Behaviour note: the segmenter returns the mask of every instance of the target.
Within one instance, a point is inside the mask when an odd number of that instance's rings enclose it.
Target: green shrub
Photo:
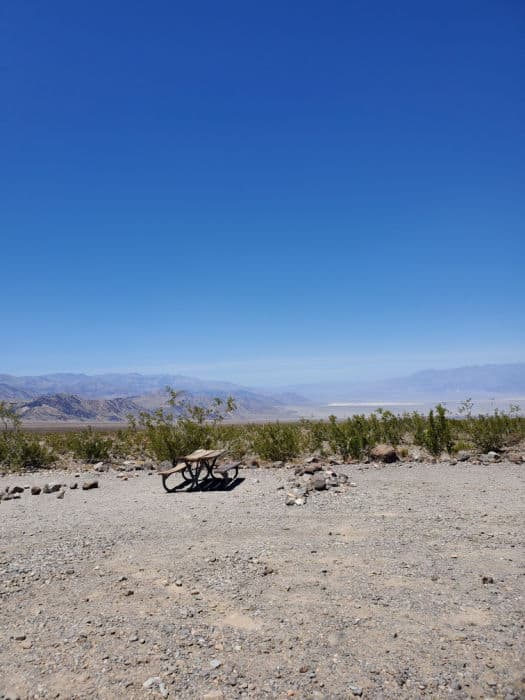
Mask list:
[[[278,422],[267,423],[257,427],[253,441],[253,448],[256,454],[265,460],[274,461],[285,461],[297,457],[301,452],[301,431],[298,424],[282,423]]]
[[[168,387],[169,398],[168,403],[172,411],[161,408],[152,414],[144,412],[139,415],[138,423],[131,419],[130,424],[133,428],[139,426],[144,430],[145,442],[150,453],[157,459],[161,461],[168,460],[175,464],[183,456],[199,448],[208,449],[215,446],[214,442],[217,436],[216,427],[230,413],[236,409],[235,401],[230,397],[225,400],[217,397],[212,399],[207,405],[195,405],[181,398],[181,394]]]
[[[451,452],[453,445],[449,421],[446,416],[447,411],[440,403],[436,407],[436,417],[431,409],[426,421],[417,422],[417,431],[414,439],[417,445],[426,447],[429,452],[434,456],[438,456],[444,451]]]
[[[76,458],[90,462],[96,462],[108,459],[111,455],[113,444],[112,438],[95,431],[92,427],[88,427],[87,429],[69,436],[67,442],[70,450]]]
[[[511,427],[509,417],[496,411],[494,415],[487,416],[481,415],[474,419],[468,420],[468,431],[472,441],[477,448],[484,452],[501,450],[505,443],[505,440],[511,432]]]
[[[35,439],[22,435],[13,445],[10,453],[7,459],[8,465],[16,469],[39,468],[44,468],[50,465],[56,461],[56,457],[53,451],[44,444]]]
[[[328,441],[333,452],[338,453],[345,460],[350,457],[358,459],[364,456],[376,443],[374,435],[374,422],[362,415],[355,415],[339,422],[333,414],[329,419]]]
[[[13,407],[8,406],[5,402],[0,402],[0,462],[10,469],[43,468],[57,460],[53,451],[34,437],[24,433],[21,429],[21,422]]]

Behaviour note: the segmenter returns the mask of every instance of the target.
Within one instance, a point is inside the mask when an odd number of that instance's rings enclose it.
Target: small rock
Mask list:
[[[56,499],[63,499],[65,494],[65,491],[63,490],[59,492],[56,497],[58,498]]]
[[[360,686],[354,685],[350,685],[349,688],[350,692],[355,696],[362,696],[363,692],[363,690]]]
[[[163,698],[167,698],[169,696],[169,692],[165,685],[160,677],[152,677],[148,679],[143,683],[143,688],[147,690],[156,689]]]
[[[108,471],[109,468],[110,467],[102,462],[98,462],[93,466],[93,470],[97,472],[103,472]]]
[[[325,476],[320,474],[315,474],[311,479],[311,484],[314,490],[322,490],[326,489],[326,480]]]
[[[99,487],[99,485],[98,480],[87,480],[89,481],[85,481],[82,485],[82,490],[89,490],[94,489]]]
[[[69,487],[72,490],[74,490],[78,488],[78,482],[72,482]]]
[[[370,452],[371,458],[375,461],[379,461],[385,463],[392,463],[398,461],[398,456],[395,449],[392,445],[383,444],[379,444],[374,447]]]
[[[30,491],[32,495],[38,495],[40,494],[42,490],[41,487],[37,486],[32,486]]]
[[[212,669],[216,669],[220,667],[222,665],[222,661],[221,661],[217,659],[212,659],[210,662],[210,666]]]
[[[492,576],[488,576],[484,575],[486,576],[482,576],[482,583],[485,584],[493,584],[494,582],[494,580]]]
[[[44,485],[43,489],[43,493],[47,494],[54,493],[60,491],[62,485],[59,483],[49,483]]]

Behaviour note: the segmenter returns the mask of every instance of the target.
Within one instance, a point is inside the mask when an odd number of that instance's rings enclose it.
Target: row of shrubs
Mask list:
[[[208,406],[193,406],[170,389],[169,409],[160,409],[153,414],[143,413],[137,418],[130,418],[129,426],[125,429],[109,433],[89,428],[78,432],[52,433],[38,436],[24,431],[14,411],[0,401],[0,463],[12,468],[43,467],[53,463],[59,454],[69,454],[88,463],[121,457],[148,457],[175,462],[177,458],[199,448],[225,447],[233,458],[241,459],[249,455],[268,461],[290,460],[313,452],[339,455],[344,459],[365,457],[376,444],[383,443],[392,444],[407,454],[409,444],[425,448],[431,454],[437,456],[445,452],[452,454],[460,449],[497,450],[520,441],[525,437],[525,421],[516,406],[507,412],[495,411],[490,415],[472,416],[469,399],[462,406],[463,418],[451,418],[442,405],[438,405],[425,416],[416,412],[399,415],[380,409],[370,415],[356,415],[339,421],[333,415],[327,420],[302,420],[298,422],[273,422],[261,424],[239,424],[225,423],[224,418],[235,410],[234,400],[214,399]]]

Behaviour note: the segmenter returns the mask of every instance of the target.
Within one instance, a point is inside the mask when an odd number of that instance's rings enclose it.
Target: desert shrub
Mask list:
[[[8,465],[16,469],[39,468],[44,468],[50,465],[56,461],[56,455],[49,447],[35,438],[28,437],[27,435],[21,434],[20,438],[13,444],[10,452],[7,457],[7,461]]]
[[[379,408],[367,419],[370,441],[374,443],[387,443],[396,446],[402,441],[404,430],[404,422],[403,418],[394,414],[390,411]]]
[[[466,451],[471,450],[475,447],[473,443],[462,439],[458,439],[453,443],[451,452],[456,453],[460,451]]]
[[[479,415],[477,418],[468,420],[467,429],[471,439],[476,448],[484,452],[501,450],[512,431],[512,421],[506,414],[500,413],[496,410],[493,415]]]
[[[301,452],[301,430],[299,424],[286,423],[282,423],[278,422],[267,423],[257,426],[253,441],[253,448],[256,454],[263,459],[271,461],[285,461],[297,457]]]
[[[207,405],[195,405],[184,399],[182,394],[167,387],[169,397],[168,404],[172,410],[161,408],[151,414],[145,412],[141,413],[137,421],[130,420],[131,427],[139,427],[144,430],[145,442],[148,450],[158,460],[168,460],[175,464],[183,456],[199,448],[212,448],[217,436],[215,428],[230,413],[236,409],[235,401],[230,397],[225,400],[217,397],[212,399]]]
[[[54,462],[56,458],[52,450],[34,437],[24,433],[21,429],[21,422],[14,409],[3,402],[0,402],[0,462],[10,469],[40,468],[45,467]]]
[[[300,423],[302,435],[302,449],[306,452],[318,452],[322,455],[325,455],[329,436],[329,426],[327,422],[320,420],[315,421],[311,420],[303,419]]]
[[[329,417],[329,427],[328,438],[331,449],[336,453],[340,454],[342,458],[346,460],[350,457],[357,459],[361,457],[376,444],[373,432],[373,423],[363,415],[355,415],[344,420],[338,421],[334,415]]]
[[[253,450],[254,425],[250,424],[238,425],[231,425],[219,424],[214,427],[214,445],[227,450],[229,455],[234,459],[241,460]]]
[[[419,445],[425,447],[433,456],[438,456],[444,451],[451,452],[453,443],[451,434],[450,423],[446,416],[447,410],[440,403],[435,407],[436,415],[434,414],[434,410],[430,410],[427,419],[415,420],[416,426],[416,431],[414,437],[414,442]]]
[[[79,432],[69,435],[67,441],[68,447],[76,458],[81,459],[87,462],[96,462],[108,459],[111,455],[113,445],[113,441],[111,437],[105,436],[100,432],[95,431],[92,427],[88,428]]]
[[[132,421],[126,428],[118,430],[113,436],[113,441],[112,454],[116,456],[125,457],[130,457],[139,458],[145,455],[147,448],[147,441],[146,436],[143,431],[138,429],[137,425],[133,423],[133,418]]]

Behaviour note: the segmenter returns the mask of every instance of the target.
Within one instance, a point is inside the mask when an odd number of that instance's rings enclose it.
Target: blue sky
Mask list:
[[[0,252],[0,371],[17,374],[56,371],[176,371],[198,376],[269,385],[307,381],[385,377],[423,368],[524,360],[525,341],[524,53],[525,9],[521,0],[442,2],[245,2],[37,2],[6,0],[1,9]]]

